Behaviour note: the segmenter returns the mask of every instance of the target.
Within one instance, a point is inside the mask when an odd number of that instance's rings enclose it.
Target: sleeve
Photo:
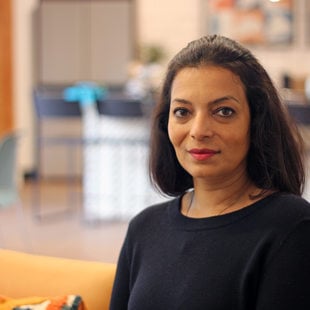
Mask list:
[[[257,297],[256,310],[270,309],[277,310],[310,309],[310,220],[306,220],[297,225],[282,244],[270,263],[266,271],[263,275],[263,279],[259,288]]]
[[[112,291],[110,306],[109,310],[123,310],[127,309],[128,305],[129,295],[129,284],[130,278],[128,258],[127,247],[128,249],[128,232],[122,247],[118,261],[115,279]]]

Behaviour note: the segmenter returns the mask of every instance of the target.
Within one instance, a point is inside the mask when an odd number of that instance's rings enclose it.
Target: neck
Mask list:
[[[214,184],[211,188],[202,182],[194,181],[194,191],[187,194],[183,204],[184,205],[183,212],[187,216],[196,218],[214,216],[220,215],[236,211],[243,208],[257,200],[260,198],[251,198],[261,191],[248,179],[240,179],[228,184],[215,187]]]

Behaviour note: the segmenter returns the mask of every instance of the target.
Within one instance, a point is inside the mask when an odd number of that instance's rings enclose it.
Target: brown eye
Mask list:
[[[183,108],[176,108],[173,112],[173,113],[176,117],[181,118],[186,117],[189,113],[189,111],[187,109]]]
[[[216,114],[222,117],[228,117],[232,116],[235,112],[232,108],[228,107],[222,107],[218,109],[215,111],[215,115]]]

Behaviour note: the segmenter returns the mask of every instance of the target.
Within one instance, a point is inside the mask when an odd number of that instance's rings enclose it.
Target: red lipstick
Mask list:
[[[205,149],[207,148],[201,149],[195,148],[190,150],[189,151],[189,152],[192,156],[194,158],[197,160],[202,161],[207,159],[219,153],[219,151],[212,150],[210,149]]]

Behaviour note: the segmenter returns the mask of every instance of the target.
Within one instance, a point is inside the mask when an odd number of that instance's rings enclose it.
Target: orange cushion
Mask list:
[[[38,309],[43,310],[60,310],[64,309],[69,310],[87,310],[85,306],[83,301],[80,296],[73,295],[69,295],[51,298],[37,297],[20,298],[18,299],[10,298],[0,295],[0,310],[12,310],[14,307],[14,310],[34,310]]]
[[[0,264],[1,268],[0,285],[0,293],[13,298],[19,298],[31,296],[60,296],[72,294],[82,296],[88,310],[109,309],[109,305],[116,267],[115,264],[110,264],[99,262],[93,262],[59,258],[46,256],[28,254],[14,251],[0,249]]]

